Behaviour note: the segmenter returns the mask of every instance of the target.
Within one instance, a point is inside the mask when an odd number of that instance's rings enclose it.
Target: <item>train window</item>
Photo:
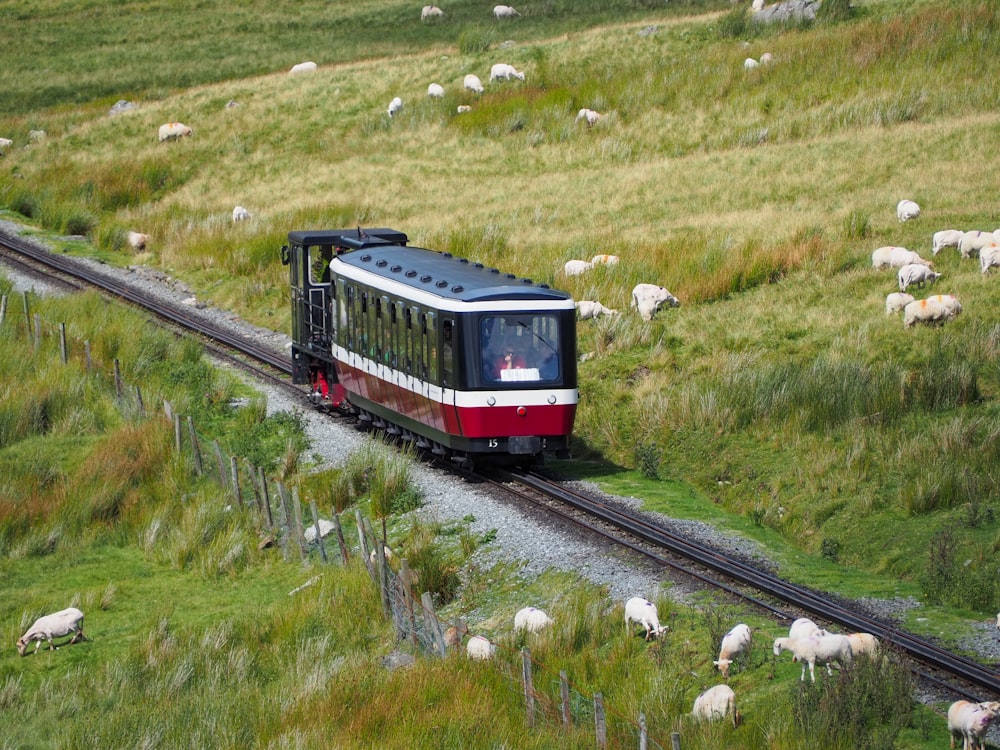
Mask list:
[[[453,339],[455,322],[449,318],[442,321],[442,378],[443,384],[454,386],[455,384],[453,372],[454,368],[453,359]]]
[[[326,284],[330,283],[330,265],[333,255],[333,248],[329,245],[322,245],[310,248],[310,263],[309,267],[310,281],[313,284]]]
[[[426,357],[427,369],[427,377],[430,382],[438,383],[438,349],[436,312],[427,312],[424,318],[425,324]]]
[[[488,382],[503,382],[548,381],[557,380],[561,374],[558,318],[555,314],[513,315],[484,316],[480,321],[480,333],[481,370],[484,380]]]
[[[351,344],[351,333],[348,324],[348,308],[350,296],[350,289],[343,278],[339,278],[336,285],[337,313],[338,328],[337,333],[337,342],[339,346],[350,348]]]

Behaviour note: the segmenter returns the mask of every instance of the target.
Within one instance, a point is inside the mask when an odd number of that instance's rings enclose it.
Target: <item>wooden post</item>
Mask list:
[[[23,292],[23,307],[26,325],[26,332],[29,339],[31,335],[31,319],[29,301],[29,293],[26,291]]]
[[[671,735],[671,744],[672,750],[681,750],[681,740],[679,732],[672,732]]]
[[[421,601],[424,619],[432,636],[432,639],[436,650],[443,659],[447,656],[447,650],[440,622],[433,609],[433,603],[431,597],[430,592],[424,592],[421,596]]]
[[[563,670],[560,670],[560,688],[561,702],[562,722],[565,729],[570,728],[570,717],[571,719],[569,700],[569,689],[567,673]]]
[[[167,419],[173,421],[173,411],[172,404],[168,400],[164,399],[163,404],[164,413]]]
[[[239,472],[238,461],[235,456],[231,456],[230,460],[231,484],[235,498],[239,507],[242,509],[244,508],[239,480]]]
[[[271,509],[267,479],[265,474],[263,468],[258,468],[262,494],[262,500],[265,516],[265,521],[269,530],[273,530],[274,523]]]
[[[413,645],[417,646],[418,642],[415,618],[414,598],[411,583],[412,579],[407,558],[402,558],[400,562],[400,576],[402,583],[405,605],[407,612],[407,617],[409,622],[410,640]]]
[[[182,433],[181,428],[180,415],[175,415],[173,422],[174,423],[174,427],[175,449],[179,454],[182,448]]]
[[[607,749],[607,734],[605,713],[602,694],[598,691],[594,696],[595,721],[596,739],[597,747],[601,750]]]
[[[259,470],[255,465],[248,463],[248,469],[250,477],[252,490],[253,490],[255,506],[260,517],[263,517],[263,509],[261,500],[261,496],[259,484]]]
[[[146,413],[143,399],[140,387],[136,384],[135,391],[136,399],[140,417],[145,419]]]
[[[34,344],[36,351],[40,345],[41,337],[41,319],[39,314],[35,313],[33,317],[34,323]]]
[[[530,652],[527,647],[522,647],[522,680],[525,698],[526,712],[527,722],[529,727],[534,727],[534,695]]]
[[[380,540],[376,539],[374,548],[376,561],[375,562],[375,568],[378,575],[378,581],[384,609],[387,615],[392,615],[392,604],[390,596],[389,583],[389,572],[388,565],[385,554],[385,547]]]
[[[203,468],[201,451],[192,417],[188,415],[187,422],[189,436],[192,446],[192,450],[196,474],[200,477],[203,473]]]
[[[213,447],[216,455],[219,474],[219,480],[222,487],[227,487],[227,474],[222,450],[220,445],[217,440],[213,440]]]
[[[299,490],[297,486],[292,488],[291,497],[292,513],[292,517],[294,524],[295,538],[300,554],[300,559],[305,560],[307,556],[307,552],[305,545],[300,499]]]
[[[283,555],[283,559],[287,562],[289,558],[289,539],[289,528],[288,511],[285,502],[286,491],[280,480],[277,484],[278,490],[278,506],[280,513],[280,520],[279,537]]]
[[[86,368],[88,372],[93,369],[93,363],[90,344],[89,340],[84,340],[84,350],[85,356]]]
[[[0,326],[2,326],[5,320],[6,313],[8,301],[8,295],[4,294],[0,299]]]
[[[364,525],[360,509],[355,505],[355,516],[357,527],[360,553],[364,564],[366,565],[374,582],[375,580],[375,574],[367,546],[367,541],[364,530]]]
[[[648,746],[648,734],[645,714],[644,712],[640,712],[638,721],[640,733],[639,734],[639,750],[647,750]]]
[[[122,379],[120,367],[120,362],[118,358],[115,358],[113,363],[114,373],[114,379],[116,391],[116,397],[120,399],[122,396]]]
[[[60,348],[62,364],[65,365],[68,361],[68,353],[66,335],[66,328],[65,323],[59,323],[60,341]]]
[[[311,499],[310,506],[314,522],[316,535],[316,540],[320,553],[321,558],[324,563],[328,562],[327,554],[325,550],[325,545],[321,531],[319,515],[315,501]]]
[[[333,520],[343,563],[346,567],[349,561],[349,552],[347,548],[340,519],[340,514],[335,512],[333,515]]]

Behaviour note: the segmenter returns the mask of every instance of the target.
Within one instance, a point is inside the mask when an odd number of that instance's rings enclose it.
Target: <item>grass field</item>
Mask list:
[[[47,233],[87,236],[65,247],[116,263],[147,263],[186,280],[198,294],[271,328],[287,329],[286,282],[276,253],[289,229],[367,225],[392,226],[416,243],[526,274],[624,311],[633,284],[654,280],[683,301],[647,325],[630,316],[580,325],[580,351],[600,354],[581,366],[581,405],[571,466],[615,490],[642,485],[651,505],[729,525],[778,549],[788,575],[854,595],[913,595],[925,603],[909,626],[959,634],[963,618],[988,619],[997,610],[998,483],[1000,308],[993,279],[949,249],[933,260],[944,276],[931,291],[957,294],[965,312],[946,327],[908,330],[882,306],[896,279],[869,267],[872,249],[902,245],[928,256],[934,230],[1000,228],[994,173],[1000,145],[1000,13],[991,5],[973,2],[870,1],[816,23],[761,30],[727,2],[549,2],[523,6],[521,18],[501,25],[476,3],[451,5],[443,23],[420,23],[419,9],[396,3],[105,4],[40,1],[0,11],[0,136],[15,140],[0,159],[0,207]],[[485,80],[498,60],[525,70],[525,82],[489,83],[481,97],[462,90],[461,79],[472,71]],[[622,265],[567,279],[559,272],[565,260],[617,253]],[[192,138],[159,144],[157,127],[178,120],[195,129]],[[916,222],[898,223],[894,205],[906,197],[924,208]],[[146,253],[129,254],[124,232],[134,229],[151,235]],[[288,77],[288,67],[307,58],[320,64],[313,76]],[[606,113],[593,129],[574,122],[581,106]],[[107,110],[122,97],[138,104],[136,111],[111,118]],[[746,72],[743,59],[773,53],[774,64]],[[251,210],[251,221],[233,225],[229,214],[236,203]],[[394,95],[404,99],[404,110],[391,120],[384,110]],[[425,97],[432,80],[447,89],[441,102]],[[23,55],[14,40],[31,38],[37,54]]]

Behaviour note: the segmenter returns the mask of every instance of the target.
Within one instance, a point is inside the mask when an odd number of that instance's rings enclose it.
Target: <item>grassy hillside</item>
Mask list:
[[[1,89],[13,97],[0,120],[0,135],[16,140],[0,162],[0,203],[52,231],[88,235],[108,260],[162,265],[210,298],[268,326],[288,326],[285,281],[275,253],[289,229],[377,224],[405,230],[415,244],[451,251],[565,287],[575,295],[625,309],[634,283],[653,280],[670,288],[684,303],[647,325],[631,317],[581,326],[580,349],[601,354],[581,367],[581,404],[575,453],[593,464],[632,467],[649,476],[688,484],[701,499],[817,557],[921,586],[927,598],[987,616],[997,608],[998,391],[996,278],[982,278],[976,264],[947,251],[934,260],[944,276],[933,291],[958,294],[966,312],[946,328],[909,330],[882,312],[885,293],[895,290],[894,275],[869,268],[873,248],[898,244],[927,254],[936,229],[996,229],[1000,222],[992,164],[1000,147],[1000,12],[992,5],[963,0],[948,2],[860,2],[851,13],[807,25],[761,30],[726,3],[526,5],[515,22],[497,25],[472,4],[455,6],[443,24],[420,24],[419,9],[384,3],[223,8],[194,3],[186,14],[122,3],[119,57],[92,30],[107,27],[107,9],[40,1],[38,13],[4,9],[5,32],[28,37],[44,26],[50,68],[33,66],[4,45]],[[497,60],[525,69],[526,81],[490,84],[481,97],[462,90],[461,77],[473,71],[485,80]],[[623,264],[572,279],[561,278],[561,263],[601,252],[618,253]],[[195,128],[190,139],[158,144],[157,126],[177,119]],[[132,228],[152,235],[146,254],[128,256],[123,233]],[[893,209],[902,197],[924,206],[919,220],[900,225]],[[289,78],[284,71],[303,58],[321,63],[317,74]],[[584,105],[608,114],[592,129],[573,122]],[[137,111],[109,118],[107,109],[118,98],[134,99]],[[768,51],[775,63],[747,73],[742,60]],[[250,208],[253,220],[234,226],[228,217],[236,203]],[[394,95],[404,98],[404,110],[390,121],[384,110]],[[447,88],[442,102],[425,97],[432,80]],[[45,139],[29,144],[30,129],[45,129]]]

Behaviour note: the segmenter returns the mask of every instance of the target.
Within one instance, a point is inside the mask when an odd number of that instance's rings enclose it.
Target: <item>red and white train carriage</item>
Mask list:
[[[457,460],[534,461],[546,453],[566,454],[578,400],[574,301],[564,292],[445,253],[407,246],[407,236],[392,229],[292,231],[282,259],[291,269],[293,328],[293,380],[312,384],[315,402],[355,412],[378,427]]]

